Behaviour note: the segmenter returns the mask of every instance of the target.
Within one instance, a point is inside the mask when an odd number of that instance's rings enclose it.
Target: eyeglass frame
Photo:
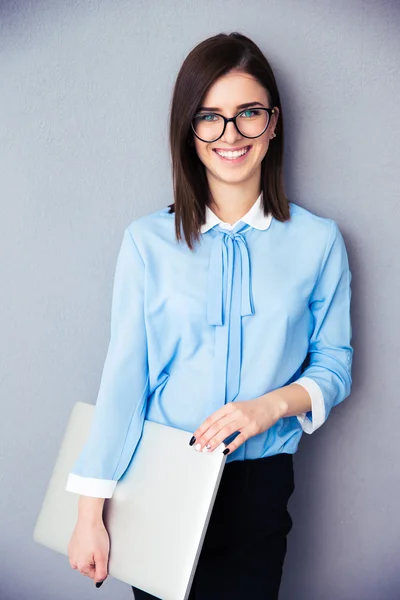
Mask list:
[[[224,126],[221,134],[216,138],[212,140],[205,140],[199,137],[195,131],[193,125],[193,121],[196,116],[192,118],[191,124],[191,128],[196,137],[201,141],[208,143],[212,143],[216,141],[221,138],[224,134],[226,129],[227,123],[232,121],[234,124],[236,129],[240,135],[248,139],[254,139],[259,137],[264,134],[268,127],[270,123],[271,119],[271,115],[275,113],[275,108],[258,107],[254,107],[255,110],[262,110],[266,112],[269,116],[267,123],[263,131],[259,134],[255,136],[246,136],[240,131],[236,122],[237,117],[248,110],[252,110],[252,108],[250,107],[238,112],[234,117],[228,118],[223,115],[219,113],[213,112],[209,112],[205,111],[205,114],[210,115],[216,115],[221,117],[224,121]]]

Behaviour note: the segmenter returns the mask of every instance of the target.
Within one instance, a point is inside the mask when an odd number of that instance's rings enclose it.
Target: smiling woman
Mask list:
[[[261,189],[263,193],[262,207],[266,215],[269,211],[277,219],[283,221],[289,218],[289,204],[284,191],[283,178],[283,120],[279,92],[271,66],[258,47],[245,36],[236,33],[229,35],[221,34],[203,41],[190,52],[183,64],[177,77],[172,100],[170,128],[170,141],[174,176],[175,200],[172,210],[177,214],[175,226],[177,239],[181,238],[180,222],[189,248],[198,237],[199,226],[204,223],[206,206],[212,209],[224,222],[235,222],[251,208]],[[196,202],[190,201],[195,192]],[[186,95],[188,87],[192,94]]]
[[[170,126],[174,203],[129,224],[124,233],[116,268],[112,306],[111,335],[90,436],[69,477],[66,489],[85,496],[111,497],[139,444],[145,418],[187,431],[193,451],[212,452],[224,441],[226,462],[188,600],[277,600],[291,519],[286,505],[294,489],[293,458],[303,433],[312,433],[324,423],[333,407],[350,395],[352,358],[350,313],[351,277],[345,245],[336,222],[319,216],[286,199],[283,181],[283,116],[278,88],[269,62],[254,42],[237,32],[212,36],[194,48],[182,64],[175,83],[171,107]],[[88,523],[94,522],[85,502],[85,517],[80,520],[70,546],[71,562],[95,577],[105,577],[104,529],[88,535]],[[155,598],[141,589],[132,588],[137,600]],[[87,555],[98,557],[99,568],[85,565]]]

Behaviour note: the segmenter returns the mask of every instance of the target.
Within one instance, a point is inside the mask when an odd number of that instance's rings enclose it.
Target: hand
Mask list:
[[[240,432],[232,442],[225,448],[224,453],[232,452],[248,439],[265,431],[274,425],[286,413],[287,405],[283,398],[278,394],[272,392],[252,400],[233,402],[228,403],[209,416],[195,432],[190,442],[191,445],[195,443],[195,449],[199,451],[212,452],[225,439],[236,431]]]
[[[82,575],[90,577],[97,584],[104,581],[108,575],[108,562],[110,545],[109,536],[103,522],[95,523],[89,523],[79,518],[68,545],[68,555],[71,568],[78,570]]]

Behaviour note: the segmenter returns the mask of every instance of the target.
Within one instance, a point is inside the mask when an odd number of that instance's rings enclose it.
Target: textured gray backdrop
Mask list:
[[[123,230],[131,220],[172,202],[167,135],[168,112],[174,79],[186,54],[200,41],[221,31],[239,30],[256,40],[273,64],[281,91],[287,132],[286,177],[289,198],[319,214],[336,219],[347,243],[353,276],[354,385],[352,394],[314,436],[304,437],[295,461],[297,488],[290,505],[294,521],[284,575],[282,600],[398,600],[400,596],[400,475],[398,371],[399,367],[399,115],[400,3],[395,1],[252,0],[224,2],[163,0],[84,1],[2,0],[0,7],[0,171],[1,193],[0,245],[0,395],[1,403],[0,434],[0,600],[66,600],[72,598],[132,598],[130,587],[110,578],[99,591],[93,583],[71,569],[67,559],[33,542],[33,528],[70,412],[76,400],[95,401],[108,342],[112,278]]]

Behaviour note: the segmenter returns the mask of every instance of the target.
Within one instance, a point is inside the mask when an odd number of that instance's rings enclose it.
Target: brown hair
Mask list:
[[[267,91],[272,106],[277,106],[280,112],[275,131],[276,135],[261,165],[261,190],[263,194],[264,214],[272,213],[273,217],[282,222],[290,219],[289,202],[285,195],[283,179],[283,157],[284,137],[282,111],[279,93],[271,66],[257,45],[247,37],[237,32],[227,34],[221,33],[205,40],[192,49],[182,64],[174,86],[170,114],[169,140],[172,162],[172,174],[174,194],[174,203],[170,205],[170,213],[175,212],[175,230],[177,240],[185,239],[190,249],[193,249],[193,242],[200,239],[200,227],[205,221],[205,210],[210,198],[210,194],[204,166],[198,157],[193,141],[191,122],[202,99],[208,88],[216,79],[234,69],[244,71],[256,78]]]

